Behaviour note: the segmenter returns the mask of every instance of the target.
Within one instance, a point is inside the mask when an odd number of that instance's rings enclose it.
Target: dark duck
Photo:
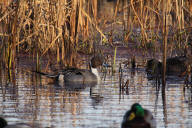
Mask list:
[[[134,103],[131,107],[131,109],[126,112],[123,118],[123,119],[122,123],[121,128],[156,128],[156,123],[154,118],[152,114],[149,110],[145,109],[138,103]]]
[[[185,48],[184,53],[184,55],[183,56],[179,56],[171,57],[166,60],[166,74],[169,75],[183,76],[190,72],[191,72],[192,56],[192,52],[191,54],[192,48],[191,44],[187,44],[189,45]],[[151,72],[155,74],[161,74],[162,68],[163,67],[161,62],[156,59],[150,59],[152,60],[148,60],[147,63],[146,71],[149,72]]]

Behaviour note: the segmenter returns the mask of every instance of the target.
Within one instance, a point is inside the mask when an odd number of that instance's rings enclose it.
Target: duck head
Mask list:
[[[144,118],[144,110],[140,104],[138,103],[134,103],[136,104],[133,104],[131,108],[131,112],[129,117],[128,120],[130,120],[130,121],[136,118]]]
[[[104,61],[104,57],[100,55],[99,55],[92,57],[92,58],[89,65],[90,67],[91,72],[95,75],[97,76],[98,80],[100,80],[99,73],[97,69],[98,67],[103,65]]]
[[[96,68],[102,65],[103,65],[104,61],[104,57],[101,55],[97,55],[93,57],[92,58],[90,62],[91,69],[92,68]]]

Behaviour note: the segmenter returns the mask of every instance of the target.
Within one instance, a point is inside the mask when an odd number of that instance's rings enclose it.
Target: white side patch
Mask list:
[[[97,68],[91,68],[92,73],[95,75],[96,75],[98,81],[99,80],[100,80],[99,72],[98,72]]]
[[[60,74],[58,80],[62,82],[64,81],[64,75],[62,74]]]

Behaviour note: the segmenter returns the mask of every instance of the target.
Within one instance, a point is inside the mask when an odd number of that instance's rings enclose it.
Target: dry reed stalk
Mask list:
[[[116,18],[119,7],[120,0],[117,0],[117,2],[114,15],[114,20]]]
[[[108,39],[107,38],[103,33],[99,27],[94,23],[89,15],[83,10],[82,11],[82,12],[88,19],[91,24],[94,25],[97,30],[101,35],[104,39]]]
[[[162,84],[164,88],[166,86],[166,82],[165,78],[166,74],[166,63],[167,51],[167,47],[168,31],[168,26],[166,26],[170,23],[168,23],[169,21],[167,19],[167,14],[168,14],[170,9],[168,8],[172,5],[169,4],[171,4],[171,0],[164,0],[163,3],[163,69],[162,80]]]
[[[97,0],[90,1],[92,2],[92,9],[95,22],[97,21],[97,7],[98,9],[97,4],[98,4]]]
[[[175,0],[176,6],[176,15],[178,22],[178,29],[180,30],[184,28],[184,13],[182,8],[184,4],[184,1],[182,0]]]
[[[148,38],[146,33],[145,30],[144,26],[136,11],[133,3],[133,0],[131,0],[131,6],[135,15],[136,16],[139,23],[141,27],[141,30],[144,40],[147,40],[148,42]]]
[[[12,58],[10,59],[12,59],[13,67],[15,67],[15,58],[16,54],[15,56],[16,52],[16,43],[18,40],[17,36],[13,36],[16,35],[17,35],[17,28],[18,14],[19,5],[19,1],[15,1],[17,2],[14,4],[16,4],[15,15],[12,26],[11,27],[11,31],[12,29],[11,34],[11,36],[12,40],[11,38],[12,48],[11,46],[12,56],[11,54]]]
[[[97,23],[98,1],[80,0],[63,0],[53,1],[43,0],[39,1],[35,0],[20,0],[18,5],[18,9],[14,8],[11,6],[4,9],[5,10],[1,16],[0,14],[0,23],[3,22],[6,24],[7,33],[4,32],[0,34],[2,36],[9,36],[11,44],[3,43],[0,48],[2,49],[1,52],[4,52],[5,56],[10,56],[3,59],[7,62],[11,57],[12,63],[15,57],[15,50],[19,51],[21,49],[27,53],[39,54],[39,59],[44,55],[50,52],[51,53],[57,55],[57,61],[59,62],[62,60],[65,65],[73,65],[75,61],[79,37],[80,36],[83,40],[88,40],[91,32],[93,33],[92,35],[96,37],[91,27],[93,26],[100,33],[102,37],[106,38],[102,31],[99,27]],[[161,35],[160,33],[160,24],[162,24],[162,20],[160,19],[163,6],[162,6],[162,1],[155,0],[151,1],[139,0],[126,1],[123,7],[124,15],[124,22],[128,23],[124,27],[128,29],[126,35],[125,35],[127,39],[133,35],[132,28],[139,25],[141,29],[141,35],[139,38],[143,39],[143,45],[147,40],[147,42],[152,41],[156,42]],[[187,23],[184,20],[184,10],[190,10],[191,12],[192,4],[189,4],[187,9],[185,9],[186,1],[182,0],[170,0],[167,7],[168,11],[167,14],[169,15],[170,11],[174,11],[176,15],[176,21],[179,25],[178,26],[179,31],[184,30]],[[118,8],[120,8],[120,0],[118,0],[116,6],[115,13],[115,17],[118,16],[117,13]],[[7,52],[6,47],[9,46],[9,51],[11,52]],[[156,38],[152,39],[153,35],[157,36]],[[7,6],[8,2],[4,0],[4,1]],[[170,21],[168,24],[173,26]],[[149,28],[150,33],[146,32]],[[11,31],[7,28],[12,28]],[[91,43],[88,45],[92,45],[92,41]],[[78,33],[81,32],[80,35]]]
[[[124,28],[127,28],[128,30],[130,29],[128,29],[128,25],[130,25],[128,24],[129,19],[128,19],[128,14],[130,13],[128,12],[128,8],[125,8],[123,12],[123,22],[124,22]],[[128,5],[128,1],[124,1],[124,5],[126,7]],[[115,10],[115,17],[116,17],[116,14],[117,12],[116,11],[117,9]],[[116,7],[116,8],[118,8]]]
[[[188,6],[189,5],[188,9],[189,8],[190,13],[192,13],[192,1],[191,0],[187,1],[189,2]]]

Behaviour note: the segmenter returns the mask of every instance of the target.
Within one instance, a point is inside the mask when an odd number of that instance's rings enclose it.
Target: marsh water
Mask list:
[[[120,80],[119,77],[119,64],[127,60],[127,58],[118,57],[116,63],[115,73],[112,75],[110,68],[102,71],[100,69],[101,81],[96,85],[60,85],[52,83],[48,78],[23,70],[23,67],[28,66],[23,64],[15,69],[14,75],[9,78],[5,70],[1,69],[0,76],[0,114],[10,123],[8,124],[21,123],[20,122],[29,124],[33,126],[42,128],[46,127],[57,128],[118,128],[120,127],[123,116],[133,103],[138,102],[145,108],[149,109],[153,114],[157,122],[157,128],[192,128],[192,87],[186,87],[183,81],[175,78],[168,82],[165,91],[165,96],[162,92],[161,85],[157,86],[153,80],[148,80],[144,67],[139,67],[134,70],[125,64],[121,64],[123,74],[121,82],[125,83],[128,81],[128,85],[124,90],[119,87]]]

